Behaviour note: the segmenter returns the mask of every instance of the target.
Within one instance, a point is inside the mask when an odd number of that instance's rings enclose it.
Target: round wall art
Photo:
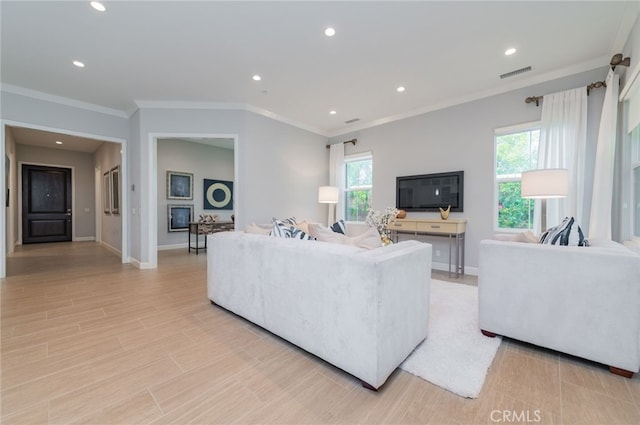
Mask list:
[[[222,181],[218,180],[204,179],[204,200],[203,204],[205,210],[215,210],[219,209],[226,210],[233,210],[233,182],[229,181]]]

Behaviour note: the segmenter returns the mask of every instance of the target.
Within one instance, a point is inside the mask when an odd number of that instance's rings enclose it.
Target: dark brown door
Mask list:
[[[71,213],[71,169],[30,165],[22,165],[22,235],[24,244],[33,243],[71,241],[72,218]]]

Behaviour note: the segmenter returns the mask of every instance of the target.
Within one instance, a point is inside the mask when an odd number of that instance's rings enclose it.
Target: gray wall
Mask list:
[[[97,202],[99,206],[98,214],[100,215],[100,239],[102,243],[106,245],[113,251],[119,254],[122,254],[122,215],[124,212],[121,206],[119,214],[105,213],[103,204],[102,179],[97,185],[100,189],[96,190]],[[100,176],[117,166],[121,166],[121,145],[116,143],[103,143],[95,153],[94,164],[95,169],[99,170]],[[127,194],[122,191],[122,180],[119,189],[121,198]]]
[[[19,163],[28,164],[73,167],[72,176],[75,193],[73,201],[74,208],[72,212],[75,231],[75,240],[93,240],[95,236],[95,218],[94,207],[95,203],[94,192],[94,159],[93,154],[23,145],[16,145],[16,156]]]
[[[218,214],[221,220],[230,221],[234,210],[203,210],[204,198],[203,191],[205,179],[234,181],[234,151],[230,149],[219,148],[202,144],[169,139],[159,139],[157,143],[157,179],[158,195],[157,210],[158,224],[157,228],[158,236],[158,248],[166,247],[187,246],[187,232],[168,232],[168,205],[178,204],[194,206],[194,221],[198,221],[199,215],[203,213],[210,214]],[[167,200],[167,171],[173,171],[193,173],[193,200]]]
[[[493,221],[494,129],[524,123],[538,121],[541,116],[541,107],[524,103],[527,96],[542,95],[587,85],[595,81],[603,80],[607,71],[607,67],[452,107],[332,138],[331,143],[357,138],[357,146],[346,145],[345,154],[367,151],[373,152],[373,180],[372,207],[379,210],[395,205],[395,180],[396,176],[465,170],[464,213],[451,213],[450,218],[467,218],[466,267],[476,268],[478,264],[478,248],[480,240],[491,237],[494,232]],[[589,116],[588,139],[592,145],[597,134],[604,95],[604,89],[593,90],[588,100]],[[434,262],[441,266],[448,261],[448,243],[444,238],[426,237],[419,238],[434,244]],[[411,213],[409,217],[439,217],[439,213]]]
[[[8,173],[9,180],[5,182],[6,187],[10,188],[9,206],[6,209],[5,221],[6,225],[6,232],[5,239],[7,251],[9,253],[13,252],[15,243],[18,241],[18,223],[17,216],[18,212],[17,199],[18,199],[16,187],[17,187],[17,173],[16,146],[11,129],[5,128],[5,156],[10,160],[9,170],[5,170],[5,177]]]
[[[130,184],[135,185],[136,190],[131,192],[131,206],[137,210],[131,221],[132,246],[131,256],[140,261],[141,267],[153,267],[157,261],[157,252],[151,252],[151,247],[157,246],[158,228],[165,215],[158,217],[156,221],[148,220],[150,209],[157,209],[157,200],[162,195],[157,186],[157,139],[176,137],[237,137],[235,156],[236,162],[234,184],[236,195],[234,199],[237,228],[243,228],[246,223],[268,221],[272,216],[295,215],[312,220],[321,220],[323,209],[317,203],[317,187],[328,183],[328,153],[325,148],[326,138],[275,120],[254,113],[241,110],[207,109],[160,109],[142,108],[132,118],[132,125],[130,157]]]
[[[329,153],[325,146],[328,139],[253,113],[246,113],[246,136],[242,145],[241,165],[242,189],[240,195],[243,199],[242,226],[246,223],[270,223],[273,217],[295,217],[324,223],[328,214],[326,205],[317,203],[318,187],[329,183],[328,176]]]

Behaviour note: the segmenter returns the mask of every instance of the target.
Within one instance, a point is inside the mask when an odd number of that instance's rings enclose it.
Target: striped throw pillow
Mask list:
[[[545,244],[569,246],[569,245],[578,246],[588,246],[588,241],[584,236],[582,230],[573,217],[566,217],[559,225],[551,228],[543,233],[540,238],[540,243]]]
[[[337,222],[330,226],[331,230],[332,230],[337,233],[344,234],[346,234],[346,229],[345,220],[341,219],[337,221]]]

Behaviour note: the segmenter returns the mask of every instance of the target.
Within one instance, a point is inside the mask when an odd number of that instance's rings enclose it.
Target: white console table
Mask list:
[[[390,222],[387,228],[392,231],[396,242],[398,238],[398,233],[404,233],[417,235],[420,234],[436,236],[447,236],[449,239],[449,276],[451,276],[452,268],[452,243],[455,243],[455,272],[456,278],[464,274],[465,252],[465,245],[466,219],[449,219],[445,220],[439,219],[395,219]]]

